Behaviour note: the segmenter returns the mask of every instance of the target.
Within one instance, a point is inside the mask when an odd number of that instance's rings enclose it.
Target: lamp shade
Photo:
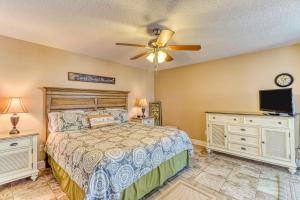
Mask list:
[[[146,107],[148,104],[146,99],[144,98],[145,99],[140,99],[139,102],[139,106],[142,107]]]
[[[7,104],[4,108],[3,112],[2,112],[3,114],[8,113],[24,113],[28,112],[26,108],[23,103],[23,101],[21,97],[10,97]]]

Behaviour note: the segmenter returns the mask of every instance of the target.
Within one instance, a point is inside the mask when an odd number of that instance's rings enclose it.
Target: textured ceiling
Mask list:
[[[153,65],[143,58],[138,60],[132,61],[128,58],[139,53],[142,49],[130,47],[115,46],[114,42],[126,42],[146,44],[151,37],[147,29],[159,26],[170,28],[176,32],[169,44],[201,44],[203,48],[200,52],[170,52],[176,61],[160,65],[160,69],[175,67],[251,52],[292,44],[300,42],[300,0],[173,0],[0,0],[0,35],[11,37],[96,57],[132,66],[148,68],[153,68]]]

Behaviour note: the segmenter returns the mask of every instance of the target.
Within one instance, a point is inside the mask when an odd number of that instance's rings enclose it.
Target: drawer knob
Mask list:
[[[246,141],[246,138],[239,138],[243,141]]]
[[[242,131],[246,131],[247,130],[243,128],[239,129]]]
[[[253,120],[249,120],[249,122],[253,122]]]
[[[228,136],[224,135],[225,138]]]
[[[212,118],[215,119],[215,117]]]
[[[265,142],[263,141],[260,143],[265,144]]]
[[[282,123],[283,122],[279,122],[277,123],[281,125]]]
[[[234,121],[237,121],[236,117],[235,119],[234,117]]]
[[[241,150],[246,150],[246,148],[245,147],[241,147]]]
[[[18,143],[11,143],[10,146],[14,147],[18,145]]]

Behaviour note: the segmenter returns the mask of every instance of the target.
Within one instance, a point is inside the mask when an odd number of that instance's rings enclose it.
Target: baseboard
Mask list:
[[[194,139],[191,139],[192,143],[192,144],[200,146],[206,147],[207,143],[206,141]]]
[[[46,168],[46,164],[44,160],[40,161],[38,161],[37,163],[37,167],[40,171],[40,169],[45,169]]]

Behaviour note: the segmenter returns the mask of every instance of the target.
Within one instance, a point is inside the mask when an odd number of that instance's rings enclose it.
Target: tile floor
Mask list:
[[[222,154],[213,153],[208,155],[203,148],[196,147],[192,160],[191,167],[182,171],[173,179],[168,182],[162,187],[158,189],[146,198],[147,200],[162,199],[172,199],[167,197],[166,192],[171,191],[171,187],[178,183],[185,183],[184,188],[187,185],[200,191],[200,190],[205,194],[209,194],[206,199],[278,199],[295,200],[300,199],[300,172],[294,175],[290,175],[286,169],[255,162],[248,160],[244,160]],[[66,200],[69,198],[62,191],[52,175],[50,170],[45,170],[41,172],[37,181],[33,183],[30,179],[26,179],[0,186],[0,200]],[[188,192],[187,195],[192,196],[190,190],[182,189],[181,193]]]

